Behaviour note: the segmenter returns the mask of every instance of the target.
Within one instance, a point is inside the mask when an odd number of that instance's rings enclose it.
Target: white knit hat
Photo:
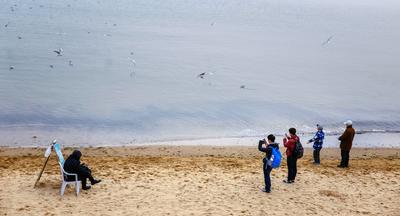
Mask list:
[[[352,121],[350,120],[348,120],[343,123],[347,126],[348,126],[352,125]]]

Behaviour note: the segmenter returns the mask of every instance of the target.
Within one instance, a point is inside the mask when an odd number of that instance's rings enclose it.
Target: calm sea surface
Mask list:
[[[310,137],[316,123],[323,124],[327,132],[334,137],[343,130],[343,120],[352,119],[357,129],[367,133],[359,146],[381,146],[382,137],[387,137],[386,146],[399,146],[400,116],[400,1],[345,0],[307,1],[283,0],[182,0],[144,1],[124,0],[109,1],[81,0],[0,0],[0,146],[46,145],[51,139],[58,138],[68,145],[123,145],[181,140],[235,139],[234,144],[245,144],[242,139],[256,139],[266,133],[284,134],[289,127],[296,127],[306,137]],[[221,141],[205,142],[214,145],[224,144]],[[53,51],[63,49],[60,56]]]

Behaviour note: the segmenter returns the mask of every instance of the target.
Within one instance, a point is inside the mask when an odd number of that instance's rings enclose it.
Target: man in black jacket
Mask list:
[[[82,188],[83,190],[87,190],[91,188],[91,186],[86,186],[87,178],[90,180],[92,186],[93,185],[98,183],[102,180],[96,180],[92,177],[91,172],[91,171],[85,164],[81,164],[80,159],[82,155],[80,151],[78,150],[74,150],[73,152],[67,159],[64,163],[64,170],[69,173],[78,174],[78,179],[82,181]],[[68,176],[70,179],[67,180],[75,180],[71,178],[73,176]]]
[[[272,149],[270,148],[276,148],[278,151],[279,147],[279,143],[275,143],[275,136],[271,134],[267,136],[267,142],[265,139],[259,141],[258,150],[266,153],[266,157],[263,158],[263,171],[264,175],[265,187],[262,191],[268,193],[272,192],[271,191],[271,183],[270,174],[272,170],[271,161],[270,161],[272,154]],[[267,147],[263,147],[263,144],[267,145],[265,146]]]

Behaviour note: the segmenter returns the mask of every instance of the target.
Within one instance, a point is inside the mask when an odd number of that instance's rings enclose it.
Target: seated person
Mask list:
[[[81,164],[80,159],[82,155],[80,151],[78,150],[74,150],[72,154],[68,157],[64,164],[64,170],[69,173],[77,174],[78,175],[78,179],[82,181],[82,188],[83,190],[87,190],[91,188],[91,186],[86,186],[87,181],[87,177],[90,181],[92,186],[93,185],[94,185],[102,181],[100,180],[96,180],[92,177],[91,172],[91,171],[85,164]],[[71,181],[75,180],[73,176],[68,176],[67,180]]]

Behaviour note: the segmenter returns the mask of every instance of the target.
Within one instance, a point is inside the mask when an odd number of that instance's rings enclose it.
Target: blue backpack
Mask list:
[[[271,157],[270,161],[272,161],[271,166],[271,167],[277,169],[275,168],[279,168],[281,162],[282,156],[280,151],[279,150],[279,149],[272,147],[270,147],[272,151]]]

